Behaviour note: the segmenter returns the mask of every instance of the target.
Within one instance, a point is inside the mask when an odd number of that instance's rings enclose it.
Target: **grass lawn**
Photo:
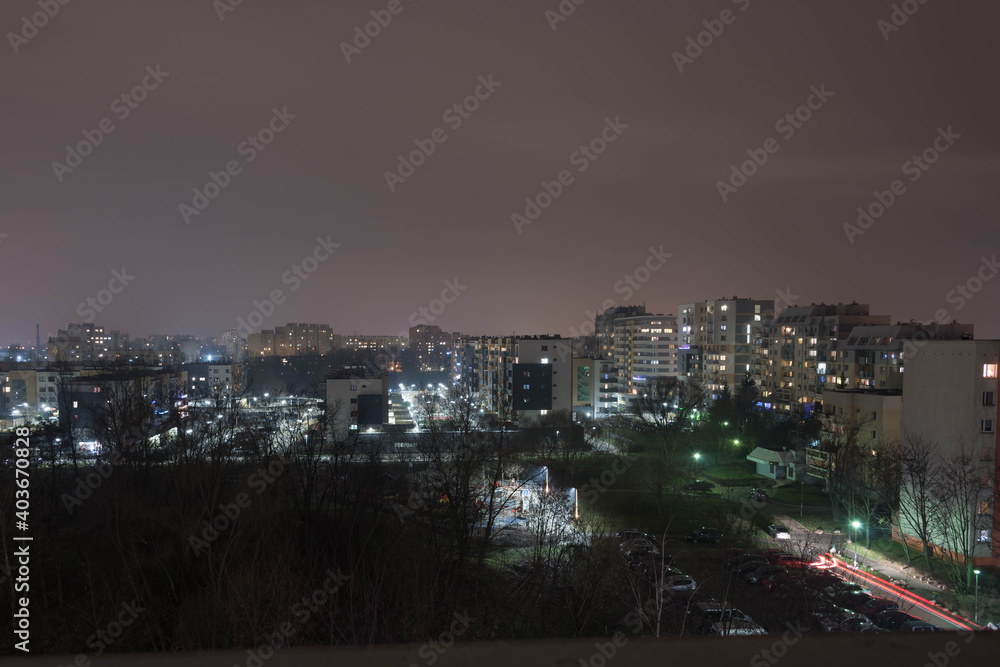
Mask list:
[[[821,530],[826,534],[833,533],[836,529],[840,530],[842,534],[847,534],[847,519],[844,518],[834,521],[830,515],[805,514],[800,517],[797,512],[789,512],[788,516],[812,531]]]
[[[737,479],[751,479],[756,477],[754,465],[748,461],[743,461],[742,463],[736,462],[705,466],[702,474],[720,479],[730,480]]]
[[[817,486],[812,486],[806,485],[803,489],[798,485],[789,485],[768,490],[768,494],[771,500],[778,502],[796,506],[800,504],[800,497],[803,505],[810,507],[829,507],[829,496]]]

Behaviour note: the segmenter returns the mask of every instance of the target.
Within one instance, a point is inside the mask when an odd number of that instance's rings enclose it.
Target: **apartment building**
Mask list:
[[[188,375],[188,395],[193,398],[215,398],[232,397],[241,393],[243,389],[243,364],[233,364],[195,363],[182,366]]]
[[[248,355],[251,359],[274,356],[286,357],[313,354],[326,355],[333,346],[333,335],[328,325],[297,323],[290,323],[284,326],[279,326],[274,329],[249,334],[247,338]]]
[[[869,305],[854,302],[849,304],[818,304],[788,307],[770,321],[762,321],[753,331],[753,351],[751,359],[751,370],[758,385],[764,407],[782,413],[806,416],[823,400],[818,377],[818,367],[821,351],[835,341],[847,339],[855,327],[862,325],[889,325],[889,315],[871,315]]]
[[[712,399],[717,398],[725,385],[734,391],[748,370],[752,370],[754,347],[754,328],[774,318],[774,301],[735,297],[728,299],[710,300],[680,305],[678,313],[678,369],[681,374],[701,383]]]
[[[612,360],[618,371],[619,409],[626,409],[631,402],[631,398],[639,393],[642,387],[656,378],[678,375],[678,360],[677,353],[678,337],[676,316],[659,314],[616,318]]]
[[[572,410],[574,383],[572,340],[555,335],[534,336],[474,337],[465,339],[458,351],[460,382],[466,389],[477,393],[483,408],[495,414],[523,419],[536,418],[551,411]]]
[[[1000,340],[927,340],[907,349],[904,379],[903,426],[904,436],[920,437],[936,445],[941,455],[946,458],[965,452],[971,455],[971,462],[980,481],[978,493],[970,493],[962,505],[949,508],[948,513],[957,512],[967,520],[935,526],[937,547],[953,544],[956,530],[968,531],[960,539],[968,539],[976,566],[1000,567],[1000,543],[996,529],[1000,524],[998,485],[1000,450],[998,398],[1000,391],[998,367],[1000,363]],[[901,529],[905,535],[914,536],[913,529],[902,520]],[[952,531],[952,539],[945,537],[948,530]]]
[[[353,433],[380,430],[389,420],[388,379],[386,375],[379,376],[343,374],[327,376],[326,383],[327,416],[332,420],[332,434],[335,438],[342,439]]]
[[[619,318],[642,316],[647,314],[645,306],[639,305],[625,305],[606,309],[602,312],[595,315],[596,354],[598,358],[607,359],[614,359],[614,340],[616,321]]]
[[[451,356],[456,334],[443,332],[439,326],[431,325],[418,325],[409,328],[409,349],[416,355],[420,371],[444,371],[451,365]]]

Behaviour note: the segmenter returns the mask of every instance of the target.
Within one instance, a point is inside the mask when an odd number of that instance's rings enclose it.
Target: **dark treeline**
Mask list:
[[[260,646],[284,627],[290,632],[281,645],[364,645],[387,642],[424,642],[450,628],[458,613],[475,619],[464,632],[465,638],[500,639],[600,633],[622,613],[614,604],[613,568],[596,561],[617,557],[617,549],[572,554],[549,539],[515,570],[496,560],[496,522],[514,498],[506,486],[521,475],[523,446],[503,430],[479,431],[472,411],[459,409],[417,442],[418,464],[396,459],[384,445],[361,444],[356,436],[338,437],[337,425],[318,420],[304,438],[300,423],[268,419],[253,412],[220,405],[177,420],[172,436],[150,440],[143,402],[128,399],[135,387],[120,387],[102,415],[95,415],[94,438],[103,444],[99,459],[84,459],[58,429],[31,430],[30,497],[32,652],[166,651]],[[14,465],[6,465],[0,473],[0,578],[0,605],[14,610],[16,601],[8,568],[14,564],[10,536],[14,530]],[[111,643],[100,633],[118,618],[124,604],[143,609]],[[0,457],[14,459],[15,439],[3,434]],[[10,634],[5,633],[0,650],[12,650]],[[557,573],[548,563],[565,561]]]

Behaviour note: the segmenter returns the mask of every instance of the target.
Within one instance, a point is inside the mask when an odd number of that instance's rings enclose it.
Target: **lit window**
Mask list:
[[[983,378],[997,378],[998,364],[984,364],[983,369]]]

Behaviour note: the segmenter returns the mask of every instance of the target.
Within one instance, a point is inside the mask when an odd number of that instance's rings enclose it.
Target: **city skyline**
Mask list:
[[[6,186],[0,210],[0,274],[6,286],[0,342],[32,344],[36,322],[43,337],[93,311],[95,322],[140,336],[166,332],[218,337],[280,289],[284,298],[261,328],[288,322],[323,322],[347,332],[397,334],[445,292],[451,300],[432,323],[450,331],[558,333],[567,337],[604,304],[646,303],[651,312],[676,313],[678,303],[736,295],[764,299],[795,295],[799,304],[860,301],[897,321],[947,319],[975,323],[978,338],[1000,338],[995,257],[997,204],[987,193],[1000,174],[1000,139],[988,99],[992,68],[990,7],[975,16],[930,3],[897,17],[891,3],[848,2],[816,7],[737,1],[671,7],[577,5],[571,13],[521,0],[485,10],[455,2],[397,5],[284,3],[281,8],[211,3],[60,5],[56,16],[32,23],[38,3],[14,3],[0,9],[10,52],[0,62],[7,95],[8,131],[0,162]]]

